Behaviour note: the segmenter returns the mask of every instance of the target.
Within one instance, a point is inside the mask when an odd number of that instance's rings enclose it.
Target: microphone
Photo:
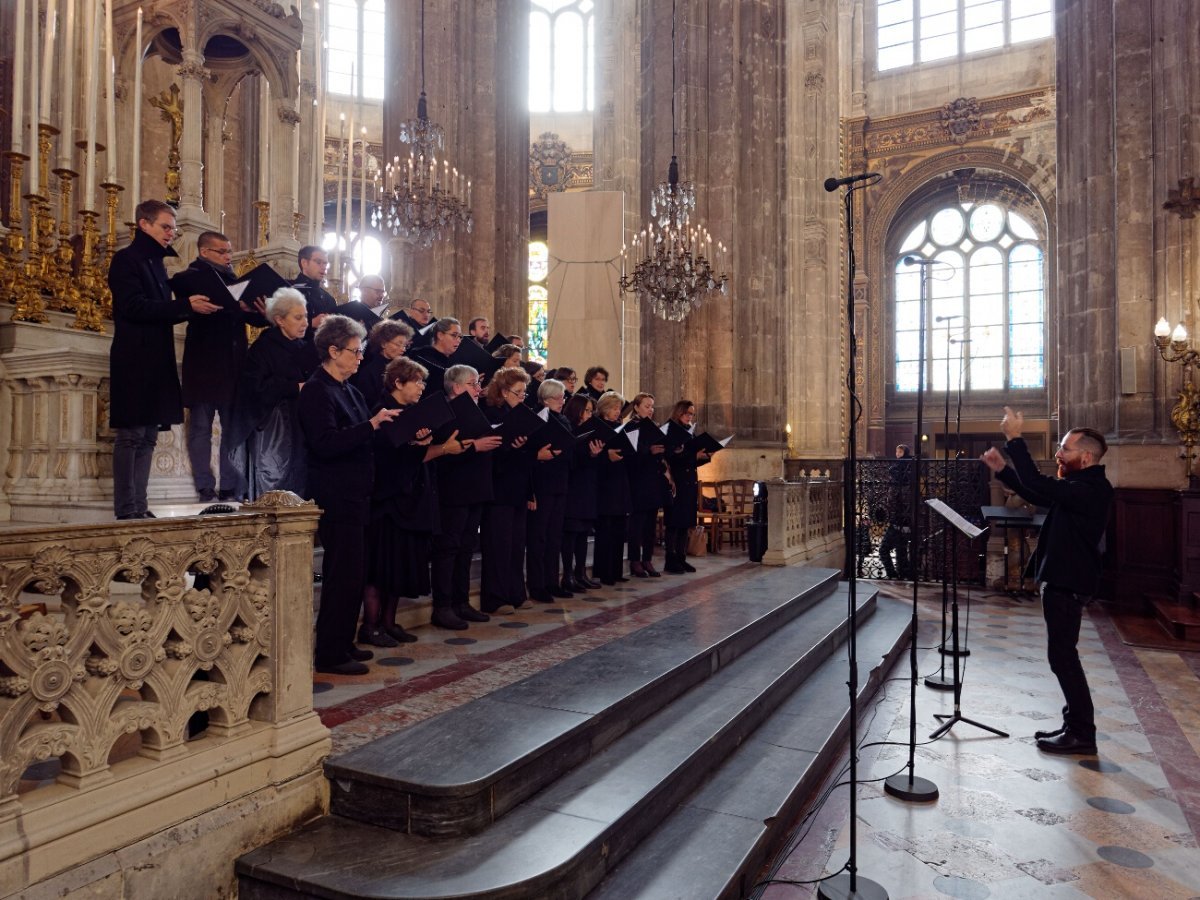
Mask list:
[[[963,315],[948,315],[946,316],[939,316],[935,317],[935,322],[944,322],[963,318]]]
[[[882,177],[879,173],[867,172],[841,178],[831,177],[825,180],[824,185],[824,189],[828,192],[836,191],[839,186],[847,186],[857,182],[873,178],[878,179]]]
[[[940,264],[941,260],[927,259],[919,256],[911,255],[903,257],[902,261],[905,265],[910,267],[915,265],[930,266]]]

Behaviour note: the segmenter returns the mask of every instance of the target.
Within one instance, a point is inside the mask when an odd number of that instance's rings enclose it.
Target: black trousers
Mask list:
[[[596,520],[593,566],[593,577],[605,581],[612,582],[622,575],[627,514],[602,515]]]
[[[668,557],[675,556],[682,559],[686,556],[686,552],[688,536],[688,528],[667,528],[665,531],[665,551]]]
[[[330,521],[324,515],[317,526],[323,549],[321,599],[316,623],[315,660],[318,665],[333,665],[349,660],[349,651],[353,645],[366,577],[366,524],[343,521]]]
[[[447,608],[467,604],[469,600],[470,566],[481,518],[482,504],[473,504],[466,506],[443,506],[440,511],[441,531],[433,536],[430,559],[431,569],[432,605],[436,608]]]
[[[585,575],[587,559],[588,530],[581,531],[567,531],[563,536],[561,553],[563,574]]]
[[[909,534],[904,533],[900,528],[890,524],[885,531],[879,546],[879,553],[886,575],[889,579],[894,579],[898,576],[904,580],[910,577],[908,553],[909,539]],[[895,560],[893,560],[892,552],[895,552]]]
[[[1095,734],[1094,709],[1090,691],[1077,649],[1083,609],[1092,598],[1063,590],[1048,584],[1042,584],[1043,613],[1047,628],[1047,649],[1050,668],[1058,680],[1065,700],[1064,723],[1068,731],[1081,738],[1092,739]]]
[[[630,562],[646,562],[652,559],[655,541],[655,533],[658,509],[650,510],[634,511],[629,516],[627,525],[628,543],[628,558]]]
[[[529,591],[536,594],[557,586],[559,579],[558,572],[559,556],[563,541],[563,528],[566,504],[566,493],[537,495],[537,509],[528,513],[526,549],[526,580]]]
[[[480,610],[490,612],[505,604],[519,606],[527,600],[524,579],[524,564],[528,507],[523,503],[519,505],[487,504],[483,510],[480,539],[482,562],[480,594]]]

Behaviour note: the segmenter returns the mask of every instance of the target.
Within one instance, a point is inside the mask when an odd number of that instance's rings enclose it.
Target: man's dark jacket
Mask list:
[[[183,421],[183,408],[175,351],[174,325],[186,319],[191,310],[187,299],[176,299],[170,290],[163,259],[178,256],[172,248],[163,246],[139,228],[130,245],[114,254],[108,273],[108,283],[112,294],[114,334],[110,350],[110,423],[112,428],[153,426],[163,429]]]
[[[1007,442],[1006,449],[1012,463],[996,475],[999,480],[1026,500],[1049,510],[1039,536],[1037,548],[1029,563],[1026,576],[1066,591],[1094,597],[1099,583],[1102,560],[1101,543],[1107,526],[1109,510],[1114,492],[1106,477],[1104,465],[1095,465],[1067,474],[1065,478],[1059,479],[1042,474],[1033,460],[1023,439],[1016,438]]]

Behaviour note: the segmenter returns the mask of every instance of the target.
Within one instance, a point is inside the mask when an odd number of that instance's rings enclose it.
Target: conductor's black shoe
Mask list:
[[[1098,752],[1094,737],[1086,738],[1076,735],[1069,731],[1064,731],[1063,733],[1055,737],[1038,740],[1037,745],[1041,751],[1054,754],[1067,755],[1094,755]]]
[[[1036,739],[1040,740],[1057,737],[1066,731],[1066,726],[1061,724],[1057,729],[1049,730],[1041,730],[1035,731],[1034,736]]]

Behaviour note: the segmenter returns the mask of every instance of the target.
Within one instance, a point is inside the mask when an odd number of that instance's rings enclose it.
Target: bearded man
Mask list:
[[[1083,610],[1096,594],[1101,567],[1102,544],[1114,491],[1100,462],[1108,447],[1102,434],[1088,427],[1068,430],[1055,454],[1059,478],[1041,475],[1022,438],[1023,415],[1007,407],[1001,424],[1011,465],[992,447],[980,457],[999,480],[1023,498],[1049,510],[1026,574],[1039,582],[1047,633],[1049,665],[1059,682],[1065,701],[1062,728],[1036,732],[1038,749],[1051,754],[1096,754],[1094,708],[1077,647]]]

